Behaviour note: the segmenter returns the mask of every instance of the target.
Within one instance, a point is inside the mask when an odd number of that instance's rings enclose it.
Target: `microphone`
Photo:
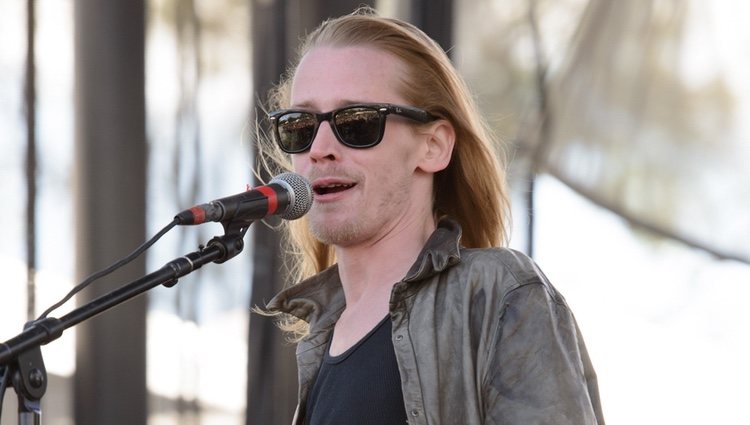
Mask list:
[[[313,202],[313,194],[311,185],[307,179],[295,173],[282,173],[275,177],[266,185],[257,187],[242,193],[218,199],[205,204],[196,205],[179,213],[175,218],[179,225],[195,225],[207,222],[222,222],[233,219],[250,220],[262,219],[268,216],[279,215],[285,219],[292,220],[300,218],[310,210]]]

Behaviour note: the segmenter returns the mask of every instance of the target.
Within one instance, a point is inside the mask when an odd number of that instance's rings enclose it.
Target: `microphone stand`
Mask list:
[[[18,397],[20,425],[41,425],[41,399],[46,391],[48,381],[40,347],[60,337],[65,330],[97,315],[159,285],[171,287],[178,283],[178,279],[198,269],[208,262],[222,263],[239,254],[244,247],[243,237],[251,221],[239,220],[223,223],[225,235],[212,238],[205,247],[200,246],[198,250],[171,261],[158,270],[129,283],[82,306],[59,318],[48,317],[27,323],[22,333],[0,344],[0,366],[5,366],[5,379],[10,378]]]

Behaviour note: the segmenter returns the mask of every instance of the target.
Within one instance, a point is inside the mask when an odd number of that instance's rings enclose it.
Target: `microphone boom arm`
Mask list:
[[[118,288],[111,292],[95,299],[59,318],[49,317],[27,323],[22,333],[0,344],[0,370],[5,370],[1,380],[10,379],[19,399],[19,424],[41,424],[41,414],[40,401],[46,390],[48,380],[41,352],[40,347],[59,338],[65,330],[135,297],[160,285],[171,287],[178,283],[178,279],[198,269],[208,262],[222,263],[239,254],[244,248],[243,238],[251,222],[247,221],[235,222],[231,220],[223,223],[226,234],[212,238],[205,247],[200,246],[198,250],[168,262],[158,270]]]

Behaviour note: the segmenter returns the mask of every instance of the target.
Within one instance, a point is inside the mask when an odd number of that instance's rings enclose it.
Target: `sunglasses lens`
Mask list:
[[[380,141],[383,123],[381,116],[377,110],[369,107],[351,107],[337,112],[333,118],[335,127],[342,142],[351,147],[360,148],[373,146]]]
[[[316,122],[315,118],[312,114],[301,112],[292,112],[279,116],[276,121],[278,142],[283,150],[290,153],[301,152],[309,148],[314,136],[316,127]]]

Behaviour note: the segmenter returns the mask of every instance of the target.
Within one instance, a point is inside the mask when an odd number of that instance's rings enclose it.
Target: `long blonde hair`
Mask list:
[[[436,217],[449,216],[457,220],[463,228],[461,244],[466,247],[485,247],[498,246],[507,242],[510,216],[510,207],[505,181],[504,163],[500,160],[501,146],[494,139],[483,119],[469,90],[441,47],[418,28],[403,21],[378,16],[371,8],[360,8],[351,14],[326,21],[306,38],[298,53],[297,64],[306,53],[318,46],[331,46],[335,47],[362,46],[374,47],[391,54],[402,61],[408,74],[403,76],[400,92],[408,102],[450,122],[456,130],[456,141],[451,161],[447,168],[435,175],[433,211]],[[288,222],[288,241],[293,255],[297,256],[293,272],[297,281],[319,272],[335,263],[334,247],[323,244],[312,236],[304,219]],[[297,65],[290,68],[270,94],[269,105],[271,109],[289,107],[291,85]],[[289,159],[266,137],[262,142],[261,152],[266,166],[276,165],[275,171],[289,167]]]

